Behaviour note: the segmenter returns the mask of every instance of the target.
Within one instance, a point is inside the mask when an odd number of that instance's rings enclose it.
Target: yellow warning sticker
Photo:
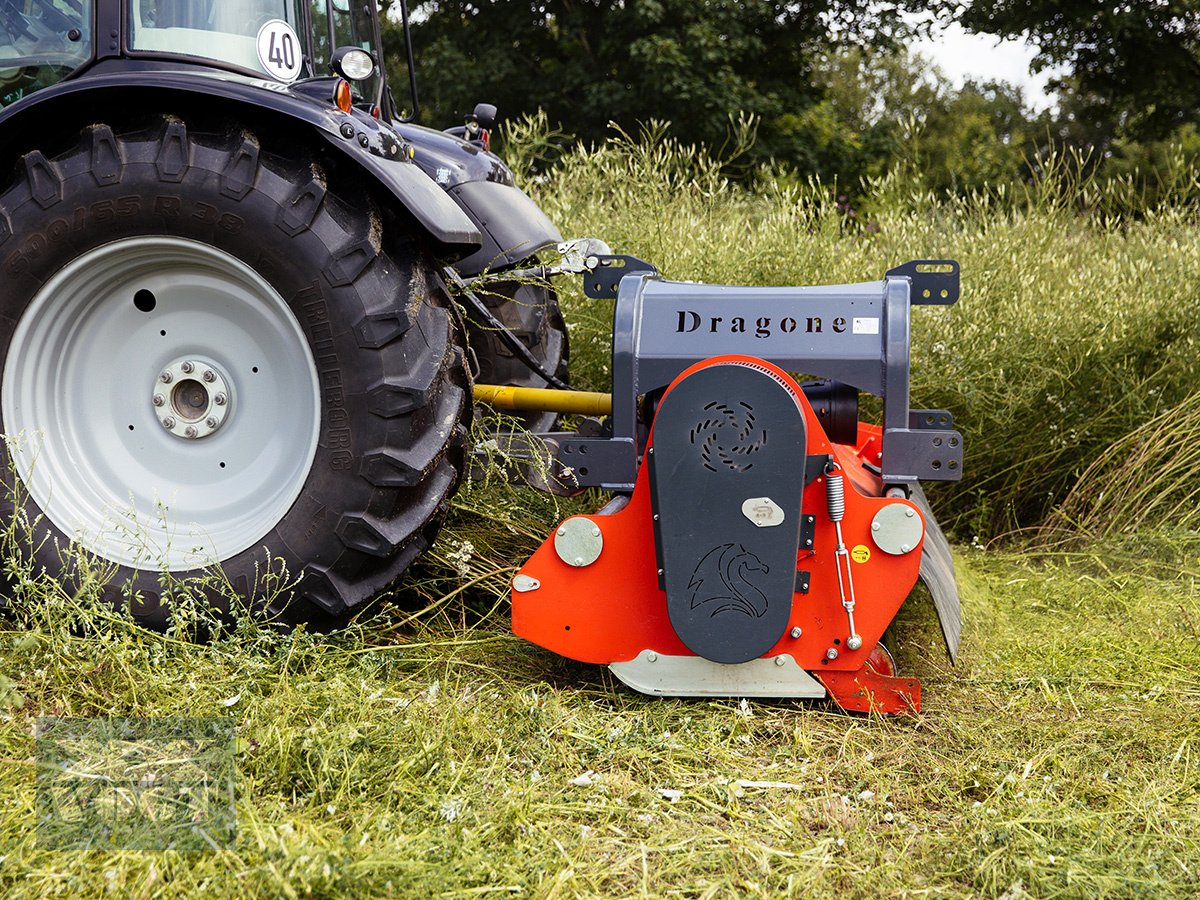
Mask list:
[[[868,562],[871,556],[871,550],[865,545],[859,544],[852,549],[850,554],[853,561],[860,564]]]

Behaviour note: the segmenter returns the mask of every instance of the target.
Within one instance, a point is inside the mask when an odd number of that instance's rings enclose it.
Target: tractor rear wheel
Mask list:
[[[67,538],[104,562],[105,595],[148,625],[163,627],[184,578],[219,610],[242,597],[262,613],[321,626],[338,624],[398,577],[432,541],[461,473],[471,408],[460,332],[441,285],[418,245],[388,230],[353,176],[332,177],[293,143],[274,146],[238,125],[204,126],[168,117],[140,126],[91,125],[74,146],[51,158],[36,149],[22,156],[11,182],[0,186],[0,268],[5,278],[0,321],[0,413],[10,461],[3,475],[19,520],[29,523],[27,550],[39,565],[73,579]]]
[[[568,378],[569,350],[567,328],[561,313],[555,291],[547,285],[534,282],[495,282],[476,291],[494,317],[528,348],[544,370],[564,381]],[[481,383],[541,388],[548,385],[547,380],[531,369],[512,351],[488,325],[468,319],[470,345],[478,362],[478,379]],[[530,431],[548,431],[553,429],[556,413],[531,411],[512,413],[522,427]]]

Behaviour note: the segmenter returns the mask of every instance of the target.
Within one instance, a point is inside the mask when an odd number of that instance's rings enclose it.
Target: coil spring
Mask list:
[[[840,474],[826,474],[826,489],[830,520],[836,523],[842,521],[845,506],[844,491],[844,477]]]

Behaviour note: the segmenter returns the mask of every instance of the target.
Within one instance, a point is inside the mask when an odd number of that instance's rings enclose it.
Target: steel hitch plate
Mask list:
[[[682,642],[697,655],[719,663],[742,663],[762,656],[781,638],[789,622],[793,598],[805,471],[806,429],[804,415],[794,394],[768,370],[735,361],[707,365],[684,378],[665,396],[655,418],[648,459],[661,585],[666,593],[669,621]],[[761,521],[755,521],[755,508],[761,508]]]

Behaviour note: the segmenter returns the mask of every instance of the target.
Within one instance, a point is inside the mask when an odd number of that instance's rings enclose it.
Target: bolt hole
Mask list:
[[[134,296],[134,304],[137,309],[144,313],[148,313],[154,310],[157,302],[154,294],[148,290],[143,289],[137,291]]]
[[[128,430],[132,432],[133,431],[135,430],[135,426],[131,424],[128,426]]]
[[[579,470],[580,475],[586,477],[589,471],[587,467],[581,467]]]
[[[220,462],[219,465],[219,467],[223,469],[226,468],[226,463],[224,462]]]
[[[940,469],[942,464],[940,460],[932,460],[931,466],[935,471]]]
[[[958,464],[956,460],[952,460],[948,463],[948,467],[952,470],[956,470],[958,468]]]
[[[949,445],[952,447],[957,447],[959,443],[958,438],[951,438],[949,441]]]
[[[567,625],[565,627],[565,631],[569,631],[571,630],[571,626]]]
[[[166,336],[167,334],[166,330],[161,330],[160,332],[160,336]]]
[[[256,367],[252,367],[252,372],[256,374],[259,372],[259,367],[255,366]]]
[[[824,658],[823,657],[820,661],[822,665],[827,665],[828,663],[828,659]]]
[[[840,639],[835,638],[833,642],[836,645],[840,645],[841,643]]]

